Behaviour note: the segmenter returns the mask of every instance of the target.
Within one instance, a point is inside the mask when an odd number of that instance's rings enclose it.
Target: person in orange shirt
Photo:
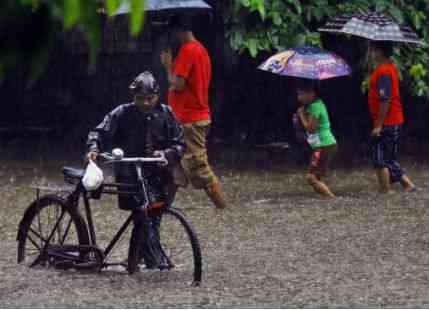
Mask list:
[[[376,170],[381,193],[388,193],[391,183],[400,182],[406,192],[414,191],[415,186],[407,175],[403,171],[397,160],[398,151],[401,128],[404,122],[403,112],[399,89],[399,75],[396,67],[390,59],[393,51],[392,42],[372,41],[369,47],[368,61],[377,66],[370,76],[368,102],[370,115],[373,123],[370,144],[372,162]]]
[[[219,180],[214,173],[208,162],[206,139],[210,129],[211,117],[209,103],[209,87],[212,71],[210,58],[206,49],[195,37],[192,31],[190,15],[176,15],[170,19],[170,29],[180,44],[180,50],[173,61],[171,50],[163,51],[160,58],[168,77],[169,87],[168,102],[180,123],[184,126],[185,140],[187,147],[185,154],[182,160],[182,166],[187,180],[197,189],[204,189],[216,207],[222,209],[226,207],[225,196]],[[187,182],[182,185],[187,186]]]

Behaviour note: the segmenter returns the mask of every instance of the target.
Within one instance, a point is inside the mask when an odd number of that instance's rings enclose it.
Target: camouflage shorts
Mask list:
[[[176,168],[175,175],[176,183],[180,186],[186,187],[188,183],[191,183],[194,188],[199,189],[206,188],[219,181],[209,165],[206,144],[206,138],[210,129],[210,121],[203,121],[183,125],[184,127],[185,141],[187,148],[181,163],[181,167]]]

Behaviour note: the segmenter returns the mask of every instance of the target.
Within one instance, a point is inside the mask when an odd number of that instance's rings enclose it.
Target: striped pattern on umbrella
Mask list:
[[[321,32],[342,33],[361,37],[375,41],[387,41],[411,43],[420,44],[424,45],[425,44],[410,27],[400,25],[390,18],[376,13],[371,12],[369,13],[360,13],[336,17],[328,21],[325,26],[318,29]]]
[[[144,0],[144,11],[151,12],[178,12],[182,11],[188,13],[193,11],[208,10],[213,8],[204,1],[202,0]],[[130,5],[129,1],[124,1],[122,5],[118,9],[114,15],[126,14],[130,13]]]

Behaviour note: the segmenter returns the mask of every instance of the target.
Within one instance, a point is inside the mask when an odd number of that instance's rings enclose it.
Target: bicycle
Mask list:
[[[114,149],[111,154],[103,153],[98,155],[106,160],[103,165],[111,164],[132,163],[136,169],[138,185],[137,191],[135,184],[103,182],[98,190],[91,192],[86,191],[81,181],[86,170],[67,167],[62,168],[65,182],[73,185],[74,189],[63,198],[60,194],[46,194],[39,198],[39,190],[36,198],[26,210],[20,223],[17,238],[17,257],[18,263],[29,262],[29,267],[42,266],[53,266],[59,269],[94,270],[99,272],[104,268],[116,264],[108,262],[107,258],[118,241],[133,222],[126,267],[130,275],[137,271],[139,262],[145,254],[150,256],[155,264],[149,267],[167,271],[173,269],[186,273],[191,272],[193,277],[193,282],[196,286],[201,282],[202,272],[202,262],[200,246],[195,231],[181,211],[160,201],[151,202],[148,195],[147,179],[144,174],[143,163],[165,163],[165,158],[157,157],[149,158],[145,157],[125,158],[121,149]],[[138,197],[140,207],[132,211],[105,249],[101,249],[97,244],[96,233],[89,199],[100,199],[102,194],[127,195]],[[83,198],[85,214],[85,220],[79,209],[79,199]],[[184,239],[178,239],[175,233],[183,233]],[[150,229],[151,225],[158,229]]]

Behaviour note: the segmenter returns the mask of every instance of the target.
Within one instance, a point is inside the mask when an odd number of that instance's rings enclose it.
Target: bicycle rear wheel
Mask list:
[[[65,245],[85,245],[89,244],[89,239],[85,223],[81,216],[73,209],[69,207],[63,198],[55,195],[47,195],[33,202],[27,209],[19,225],[19,229],[17,239],[18,243],[17,250],[17,257],[18,263],[25,263],[31,266],[40,265],[48,266],[55,263],[49,255],[45,255],[44,250],[52,246],[52,248]],[[48,245],[46,244],[49,237],[51,237]]]
[[[155,232],[147,243],[146,252],[148,248],[155,251],[157,253],[142,253],[145,235],[144,221],[136,221],[131,237],[128,261],[128,269],[130,274],[138,270],[138,264],[142,257],[153,257],[157,260],[158,268],[162,270],[169,270],[169,272],[180,280],[191,278],[194,285],[198,285],[201,281],[202,275],[202,260],[200,246],[195,232],[192,226],[178,209],[171,208],[167,208],[153,213],[150,219],[156,227]]]

